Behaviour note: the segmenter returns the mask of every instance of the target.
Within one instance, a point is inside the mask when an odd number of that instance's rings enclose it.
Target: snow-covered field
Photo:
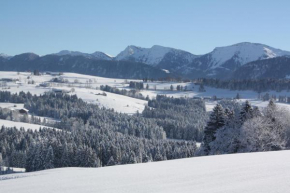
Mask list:
[[[132,98],[120,95],[105,92],[108,96],[96,95],[104,92],[98,89],[102,85],[108,85],[114,87],[121,88],[125,87],[125,83],[132,80],[120,79],[115,79],[92,76],[73,73],[65,73],[60,76],[47,75],[35,76],[28,72],[20,72],[19,74],[16,72],[0,72],[0,78],[8,78],[19,79],[19,82],[15,83],[7,83],[7,87],[1,90],[9,91],[13,93],[17,93],[21,91],[28,92],[38,95],[42,94],[53,89],[58,89],[71,90],[74,86],[75,92],[71,93],[76,95],[80,98],[88,102],[97,104],[106,108],[115,109],[115,111],[125,113],[131,114],[135,114],[137,111],[142,112],[148,102],[146,101]],[[46,82],[56,77],[60,77],[70,82],[65,84],[58,83],[54,83],[49,87],[40,87],[39,84]],[[28,84],[29,79],[35,81],[35,84]],[[10,89],[6,89],[9,85]],[[133,81],[139,81],[138,79]],[[84,88],[87,86],[88,88]]]
[[[241,100],[238,102],[245,102],[247,99],[253,105],[259,107],[263,107],[267,106],[268,102],[266,101],[262,101],[258,99],[258,93],[253,91],[236,91],[225,89],[221,89],[204,86],[206,92],[198,92],[199,86],[192,83],[186,83],[166,82],[161,82],[157,83],[148,83],[149,87],[149,90],[142,90],[141,92],[144,96],[155,97],[159,94],[177,98],[180,97],[189,97],[187,98],[195,97],[210,98],[214,96],[218,98],[224,98],[231,99],[236,97],[237,93],[239,93]],[[275,91],[271,91],[269,92],[264,92],[260,94],[269,93],[270,97],[272,95],[280,96],[278,95],[285,96],[290,96],[290,93],[286,91],[277,92]],[[216,101],[206,100],[206,107],[207,111],[211,111],[217,103]],[[186,85],[189,91],[184,92],[180,91],[175,91],[177,90],[170,91],[171,84],[176,90],[177,84],[185,87]],[[278,103],[278,105],[283,107],[290,108],[290,104]],[[156,87],[156,90],[153,89]]]
[[[30,129],[33,130],[39,130],[40,128],[44,128],[44,127],[52,129],[54,128],[50,127],[49,127],[41,125],[26,123],[21,122],[17,122],[6,120],[0,119],[0,127],[4,125],[6,127],[16,127],[17,129],[24,128],[26,130]]]
[[[74,87],[75,91],[71,94],[75,94],[87,102],[97,104],[106,108],[115,109],[115,111],[130,114],[135,114],[137,111],[142,112],[148,102],[146,101],[106,92],[107,96],[97,95],[104,92],[98,89],[102,85],[107,85],[121,89],[129,89],[127,83],[132,80],[122,79],[117,79],[100,77],[80,74],[72,73],[65,73],[61,76],[47,75],[35,76],[28,72],[2,72],[0,74],[0,78],[16,78],[20,80],[16,83],[7,83],[7,87],[1,88],[0,89],[9,91],[13,93],[23,91],[38,95],[53,89],[59,89],[70,90]],[[189,83],[165,82],[148,82],[149,90],[142,90],[141,94],[146,97],[147,95],[151,98],[155,97],[159,94],[175,97],[206,97],[210,98],[215,95],[219,98],[234,98],[239,93],[241,98],[241,102],[248,100],[254,105],[260,107],[265,107],[268,103],[257,99],[258,93],[251,91],[233,91],[225,89],[220,89],[208,87],[205,87],[206,92],[198,92],[199,86]],[[41,87],[39,84],[50,81],[52,78],[56,78],[60,77],[69,82],[67,83],[54,83],[47,87]],[[206,101],[206,107],[208,111],[211,111],[216,104],[216,101]],[[270,91],[269,94],[290,96],[290,93],[285,91],[280,92]],[[176,86],[178,85],[187,86],[188,91],[184,92],[176,91]],[[280,103],[279,105],[290,108],[290,104],[284,104]],[[28,84],[29,79],[35,81],[35,84]],[[170,92],[170,86],[173,85],[175,90]],[[6,89],[9,85],[10,89]],[[133,80],[134,81],[141,81],[139,80]]]
[[[158,193],[243,193],[282,193],[289,192],[290,184],[289,180],[290,176],[290,162],[288,161],[290,156],[290,151],[280,151],[276,152],[250,153],[215,156],[199,157],[185,159],[139,164],[116,166],[100,168],[69,168],[55,169],[31,173],[11,174],[0,177],[1,192],[18,193],[37,193],[41,192],[48,193],[52,192],[57,193],[91,193],[95,192],[102,193],[147,193],[151,192]]]
[[[0,168],[3,170],[1,171],[7,171],[9,169],[13,170],[13,172],[17,173],[21,172],[25,172],[25,168],[21,168],[9,167],[11,168],[5,167]]]

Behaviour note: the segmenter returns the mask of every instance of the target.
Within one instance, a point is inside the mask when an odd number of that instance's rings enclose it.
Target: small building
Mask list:
[[[21,114],[28,114],[29,110],[24,108],[20,108],[22,109],[18,109],[18,112]]]
[[[61,72],[54,72],[46,71],[48,72],[44,72],[49,75],[56,76],[63,75],[63,73]]]
[[[40,84],[39,85],[39,86],[44,87],[50,87],[51,86],[50,83],[45,82]]]
[[[53,88],[52,91],[52,92],[57,93],[70,93],[70,90],[62,89]]]

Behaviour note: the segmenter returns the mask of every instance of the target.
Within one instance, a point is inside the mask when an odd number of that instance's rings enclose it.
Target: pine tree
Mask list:
[[[203,150],[203,152],[206,156],[210,151],[210,143],[215,140],[215,134],[218,129],[222,128],[225,124],[225,113],[223,107],[219,104],[217,104],[214,108],[212,114],[211,112],[210,118],[204,132],[203,145],[202,143]]]
[[[107,164],[107,166],[111,166],[115,165],[115,161],[113,157],[114,156],[111,156]]]
[[[49,146],[47,153],[45,157],[44,166],[45,169],[50,169],[54,168],[54,155],[52,146]]]
[[[64,145],[61,159],[61,163],[62,167],[67,167],[71,166],[71,160],[69,158],[67,145],[65,142],[65,145]]]
[[[146,84],[146,90],[150,89],[149,88],[149,84]]]
[[[35,167],[35,160],[36,152],[36,148],[35,144],[31,144],[29,148],[29,150],[27,154],[25,168],[27,173],[28,172],[34,171],[36,170]]]
[[[247,120],[253,118],[253,110],[251,104],[248,102],[250,101],[246,101],[240,113],[240,118],[241,124],[245,122]]]

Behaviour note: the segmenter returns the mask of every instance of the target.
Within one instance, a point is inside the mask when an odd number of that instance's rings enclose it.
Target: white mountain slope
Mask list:
[[[223,47],[218,47],[213,50],[209,55],[211,56],[210,66],[211,68],[215,68],[219,67],[224,64],[229,60],[233,60],[241,65],[254,61],[263,59],[267,59],[277,57],[279,56],[290,55],[290,51],[285,51],[271,47],[266,45],[256,43],[252,43],[245,42],[241,43],[240,43],[229,46]]]
[[[8,55],[3,53],[0,53],[0,57],[5,58],[10,58],[12,57]]]
[[[155,45],[150,48],[143,48],[131,45],[132,46],[129,46],[123,51],[114,58],[117,60],[131,60],[155,66],[159,64],[164,58],[168,53],[170,53],[176,55],[180,58],[180,55],[184,54],[184,59],[185,59],[190,63],[196,56],[185,51],[180,50],[161,46]]]
[[[0,177],[1,192],[18,193],[48,193],[52,192],[57,193],[80,193],[91,193],[95,192],[102,193],[190,193],[260,193],[282,193],[289,192],[290,182],[290,162],[288,161],[290,157],[290,151],[279,151],[275,152],[250,153],[199,157],[169,161],[154,162],[150,163],[127,165],[116,166],[100,168],[69,168],[55,169],[37,172],[4,175]]]
[[[102,60],[112,60],[112,57],[102,52],[98,52],[98,51],[91,54],[87,53],[83,53],[78,51],[75,51],[63,50],[57,53],[55,53],[55,55],[59,55],[60,56],[64,55],[79,56],[83,56],[88,58],[92,58]]]

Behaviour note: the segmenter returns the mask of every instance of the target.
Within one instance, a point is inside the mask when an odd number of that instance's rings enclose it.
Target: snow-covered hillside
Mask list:
[[[6,54],[2,53],[0,53],[0,57],[5,58],[10,58],[10,56]]]
[[[115,60],[131,60],[148,64],[155,66],[156,66],[165,58],[166,54],[171,53],[179,56],[184,53],[184,56],[188,63],[189,63],[197,56],[194,56],[194,55],[184,51],[166,47],[155,45],[150,48],[143,48],[131,45],[126,48],[126,49],[116,56]]]
[[[290,156],[290,151],[279,151],[277,152],[250,153],[215,156],[199,157],[185,159],[139,164],[116,166],[100,168],[69,168],[55,169],[37,172],[17,174],[11,174],[0,177],[1,192],[18,193],[37,193],[42,192],[46,193],[51,192],[90,193],[94,192],[105,193],[146,193],[150,192],[159,193],[193,193],[259,193],[263,192],[272,193],[284,193],[289,191],[290,184],[289,180],[290,176],[290,162],[288,160]]]
[[[277,57],[279,56],[290,55],[290,52],[277,49],[266,45],[255,43],[251,43],[246,42],[242,43],[239,43],[234,45],[222,47],[218,47],[214,49],[210,54],[209,52],[211,59],[210,64],[210,68],[216,68],[221,66],[231,59],[238,63],[242,65],[256,60],[267,59]]]
[[[133,98],[125,96],[102,91],[98,88],[102,85],[107,85],[121,89],[129,89],[127,83],[131,80],[121,79],[116,79],[71,73],[65,73],[59,76],[51,75],[34,76],[27,72],[20,72],[18,75],[17,72],[2,72],[0,74],[1,78],[16,78],[20,80],[16,83],[7,83],[10,89],[1,89],[14,93],[22,91],[38,95],[45,93],[43,92],[51,91],[54,89],[63,89],[68,91],[74,88],[75,91],[70,94],[75,94],[86,102],[97,104],[103,107],[116,110],[114,111],[130,114],[135,114],[137,111],[142,112],[147,104],[147,101]],[[258,97],[258,93],[253,91],[237,91],[207,87],[205,87],[205,92],[198,92],[199,87],[191,83],[165,82],[148,82],[149,90],[143,90],[139,92],[146,98],[147,94],[150,98],[156,97],[158,95],[165,95],[175,97],[204,97],[209,98],[216,96],[219,98],[234,98],[239,93],[241,97],[241,101],[248,100],[256,106],[261,107],[265,107],[268,103],[257,99]],[[42,83],[47,82],[56,77],[59,77],[69,82],[67,83],[53,83],[48,87],[44,87],[38,86]],[[279,92],[270,91],[269,94],[290,96],[290,92],[284,91]],[[188,91],[176,91],[177,85],[187,86]],[[206,101],[207,109],[211,110],[216,103],[211,101]],[[34,84],[28,84],[28,77],[36,83]],[[290,105],[279,103],[281,106],[289,107]],[[174,88],[174,92],[169,89],[172,84]],[[101,95],[105,92],[107,96]],[[139,80],[132,80],[133,81],[141,81]],[[11,106],[13,104],[6,104]],[[6,107],[2,104],[1,106]]]
[[[24,128],[26,130],[30,129],[31,130],[39,130],[41,128],[45,128],[56,129],[58,128],[54,128],[46,126],[34,124],[20,122],[16,122],[7,120],[4,120],[0,119],[0,128],[1,126],[10,127],[16,127],[17,129]]]
[[[235,70],[247,63],[258,60],[274,58],[281,56],[290,55],[290,51],[285,51],[261,44],[255,43],[244,42],[228,46],[215,48],[212,52],[197,56],[185,51],[156,45],[150,48],[144,48],[131,45],[115,57],[116,60],[128,60],[135,61],[151,65],[168,70],[174,73],[176,72],[187,76],[188,77],[219,77],[226,78],[223,76],[228,76]]]
[[[45,74],[47,75],[35,76],[30,74],[32,73],[24,72],[20,72],[19,74],[16,72],[2,72],[1,70],[0,75],[1,78],[9,78],[20,79],[16,83],[12,82],[7,82],[7,90],[4,86],[1,90],[5,90],[14,93],[22,91],[27,92],[38,95],[42,94],[45,92],[51,91],[54,89],[62,89],[68,91],[70,91],[73,87],[75,91],[69,94],[76,94],[80,98],[87,102],[97,104],[103,107],[116,110],[114,111],[130,114],[135,114],[137,111],[142,112],[146,105],[148,101],[128,97],[111,93],[105,92],[107,96],[102,95],[103,91],[99,90],[100,85],[107,85],[121,89],[125,87],[125,83],[131,80],[105,78],[101,77],[85,75],[73,73],[65,73],[59,76],[51,75]],[[39,86],[41,83],[48,82],[52,79],[57,77],[68,81],[68,83],[51,83],[50,87],[45,87]],[[36,82],[34,84],[28,84],[28,80]],[[132,80],[135,81],[140,81],[138,80]]]

